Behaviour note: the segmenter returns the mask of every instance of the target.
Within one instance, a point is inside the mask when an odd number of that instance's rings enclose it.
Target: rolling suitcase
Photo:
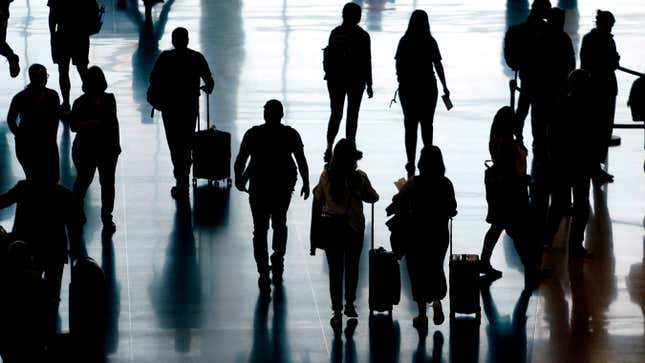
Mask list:
[[[207,179],[210,186],[214,182],[225,181],[228,188],[232,185],[230,168],[231,160],[231,137],[230,133],[221,131],[210,127],[210,103],[208,94],[207,97],[207,109],[206,113],[207,117],[207,126],[205,130],[200,130],[200,120],[198,117],[197,130],[193,137],[192,148],[193,170],[193,175],[192,182],[195,187],[197,183],[197,179]]]
[[[462,314],[475,314],[478,324],[481,320],[481,315],[479,281],[479,256],[472,254],[453,254],[452,247],[452,218],[450,221],[450,238],[449,283],[450,313],[450,319],[454,320],[457,313]]]
[[[370,315],[375,311],[380,312],[392,312],[393,306],[399,304],[401,285],[399,264],[395,255],[391,252],[387,251],[382,247],[375,249],[374,242],[374,203],[371,206],[371,248],[369,252],[369,303]]]
[[[72,340],[79,349],[78,353],[79,357],[91,357],[102,356],[104,340],[107,330],[108,307],[107,302],[107,286],[102,268],[91,257],[83,257],[75,261],[71,269],[71,281],[69,287],[69,327]]]

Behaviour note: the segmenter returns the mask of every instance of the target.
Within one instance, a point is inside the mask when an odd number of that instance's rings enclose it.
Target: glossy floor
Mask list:
[[[618,130],[623,145],[610,151],[609,162],[617,182],[592,195],[594,208],[585,243],[597,256],[590,264],[569,259],[557,248],[546,259],[555,275],[531,296],[521,294],[523,282],[520,264],[509,240],[504,239],[493,255],[493,262],[505,275],[481,295],[484,311],[481,327],[467,319],[431,328],[429,336],[420,339],[410,323],[416,309],[405,277],[402,300],[391,320],[367,317],[367,241],[362,259],[358,306],[361,317],[353,335],[334,338],[328,323],[330,304],[327,289],[327,269],[322,255],[308,256],[309,201],[294,197],[289,214],[289,239],[284,289],[275,292],[268,308],[259,304],[251,245],[251,218],[246,196],[236,191],[224,192],[200,186],[193,192],[191,214],[180,213],[168,192],[173,182],[163,126],[146,103],[147,76],[160,50],[170,47],[170,30],[180,25],[190,29],[191,46],[203,52],[210,63],[217,83],[211,113],[217,126],[232,133],[234,155],[245,129],[261,122],[263,102],[272,97],[283,101],[287,110],[284,122],[297,128],[304,139],[314,185],[322,165],[328,100],[321,67],[322,53],[330,30],[339,23],[343,0],[169,0],[153,9],[152,23],[146,23],[142,7],[118,11],[113,0],[99,0],[109,9],[102,33],[92,38],[91,63],[101,65],[118,100],[123,152],[118,166],[116,221],[119,230],[110,241],[100,241],[98,184],[93,184],[85,206],[90,222],[85,232],[88,253],[102,263],[109,281],[111,314],[108,342],[109,362],[307,362],[424,361],[441,362],[641,362],[645,361],[644,312],[645,306],[643,260],[645,193],[643,134],[640,130]],[[398,104],[387,108],[396,87],[393,54],[414,7],[429,11],[432,30],[440,46],[455,108],[448,113],[440,104],[435,121],[435,141],[443,150],[449,175],[455,186],[459,207],[455,225],[455,252],[478,252],[486,229],[483,175],[490,121],[497,108],[507,103],[510,72],[504,65],[501,48],[504,29],[527,15],[528,1],[501,0],[425,1],[365,0],[362,25],[372,34],[375,98],[363,100],[357,143],[366,155],[360,165],[369,175],[380,194],[375,223],[377,245],[387,242],[384,209],[395,191],[392,182],[404,173],[402,115]],[[567,10],[567,29],[578,49],[581,37],[593,27],[596,8],[610,6],[617,19],[614,31],[622,65],[639,69],[645,57],[645,6],[641,0],[626,0],[618,2],[561,0],[556,3]],[[8,40],[20,56],[22,67],[38,61],[49,68],[51,87],[56,88],[57,72],[50,59],[46,1],[13,1]],[[0,189],[6,190],[23,176],[15,158],[13,139],[2,122],[0,142]],[[12,96],[26,85],[26,72],[10,80],[6,63],[0,61],[0,113],[5,114]],[[70,156],[71,134],[62,129],[60,139],[62,182],[70,186],[76,176]],[[618,123],[630,122],[625,104],[632,77],[619,73]],[[0,211],[1,224],[10,228],[14,210]],[[67,329],[67,288],[61,306],[62,329]],[[80,95],[79,79],[73,74],[73,96]]]

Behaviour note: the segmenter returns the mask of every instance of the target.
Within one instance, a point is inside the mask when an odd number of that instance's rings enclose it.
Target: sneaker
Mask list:
[[[433,323],[436,325],[440,325],[444,322],[445,318],[442,308],[441,302],[437,301],[436,301],[432,303],[433,311]]]
[[[262,274],[258,279],[258,285],[260,292],[261,296],[270,296],[271,290],[271,280],[268,274]]]
[[[415,175],[415,170],[416,172],[415,166],[413,162],[410,162],[406,163],[405,167],[407,174],[408,179]]]
[[[357,317],[359,316],[356,309],[356,308],[354,304],[346,304],[344,310],[344,312],[345,316],[351,319],[359,318]]]
[[[10,77],[15,78],[19,75],[20,71],[19,59],[18,55],[14,54],[8,57],[8,58],[10,69]]]
[[[484,274],[487,277],[493,280],[496,280],[502,277],[502,272],[493,268],[490,264],[490,263],[486,264],[482,264],[482,265],[480,269],[480,273]]]
[[[278,285],[282,283],[283,281],[283,269],[277,269],[273,267],[272,268],[272,281],[274,285]]]

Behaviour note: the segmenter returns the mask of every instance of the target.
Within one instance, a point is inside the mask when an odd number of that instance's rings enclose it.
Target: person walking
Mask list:
[[[10,15],[10,5],[13,0],[0,0],[0,55],[4,56],[9,63],[10,69],[9,69],[11,78],[14,78],[18,76],[20,72],[19,59],[18,55],[15,54],[10,46],[6,41],[7,33],[8,22]]]
[[[308,164],[305,157],[303,144],[299,133],[294,129],[281,123],[284,113],[282,103],[272,98],[264,106],[264,124],[252,127],[244,134],[238,155],[234,163],[235,185],[238,190],[248,192],[253,221],[253,250],[259,276],[258,282],[260,293],[267,298],[271,290],[271,280],[275,284],[281,284],[283,277],[288,231],[287,226],[287,213],[299,171],[302,181],[302,187],[300,195],[307,199],[310,193]],[[267,236],[270,222],[273,230],[271,265],[269,261]]]
[[[411,15],[407,31],[400,41],[396,53],[396,69],[399,86],[399,95],[404,116],[405,142],[407,161],[405,168],[409,178],[415,174],[415,167],[417,140],[417,129],[421,124],[421,134],[424,146],[433,145],[433,122],[438,96],[438,91],[433,66],[442,85],[444,95],[449,97],[450,93],[447,87],[441,54],[436,41],[430,31],[428,16],[424,10],[415,10]]]
[[[30,82],[25,89],[14,96],[11,102],[7,116],[7,123],[10,130],[15,136],[17,158],[22,167],[27,178],[31,178],[37,172],[47,174],[51,180],[59,181],[59,152],[57,142],[57,137],[59,118],[59,98],[57,92],[46,87],[48,78],[47,69],[41,64],[32,64],[28,70]],[[47,170],[35,170],[38,168],[44,168]]]
[[[592,177],[595,184],[600,185],[613,181],[613,176],[602,169],[601,164],[606,162],[609,144],[612,136],[615,113],[617,90],[617,83],[615,71],[619,66],[620,57],[617,51],[615,41],[611,32],[616,20],[610,11],[598,10],[596,16],[596,27],[583,37],[580,53],[581,68],[589,72],[594,101],[593,106],[595,110],[593,122],[597,123],[601,131],[602,137],[598,139],[597,164]]]
[[[331,31],[328,44],[324,51],[323,65],[329,94],[331,111],[327,131],[327,146],[324,156],[324,161],[329,163],[335,139],[338,133],[342,117],[345,100],[347,98],[346,139],[356,142],[359,111],[363,94],[366,90],[369,98],[373,98],[372,78],[370,35],[358,25],[360,21],[362,9],[357,3],[346,3],[342,11],[343,23]]]
[[[117,229],[111,214],[114,208],[115,192],[115,178],[117,162],[121,150],[118,124],[116,100],[113,94],[106,93],[107,83],[102,70],[97,65],[88,69],[83,84],[83,90],[84,94],[74,101],[71,116],[71,130],[77,133],[73,143],[72,156],[77,172],[77,177],[74,183],[73,191],[78,201],[82,203],[96,171],[98,170],[101,189],[101,217],[104,233],[112,233]]]
[[[358,280],[360,256],[362,251],[364,237],[365,219],[363,212],[363,203],[374,203],[378,201],[379,195],[373,188],[366,173],[357,168],[357,161],[361,159],[362,154],[356,150],[355,144],[352,140],[342,139],[335,145],[329,166],[322,173],[315,191],[315,197],[322,207],[322,213],[329,223],[325,226],[327,238],[325,250],[329,269],[329,285],[333,314],[329,324],[336,330],[342,326],[343,299],[343,276],[344,278],[344,296],[345,300],[344,313],[347,318],[357,318],[358,314],[355,304]]]
[[[173,166],[173,172],[176,182],[175,186],[171,190],[171,196],[178,200],[187,200],[189,193],[189,180],[190,168],[192,163],[190,143],[195,130],[199,108],[200,88],[209,94],[213,91],[214,83],[210,69],[206,60],[201,53],[188,48],[189,40],[188,30],[180,27],[175,29],[172,33],[172,42],[174,49],[162,52],[156,62],[150,76],[149,99],[152,92],[156,101],[155,107],[161,110],[168,145]],[[205,82],[204,86],[200,87],[201,80]]]
[[[448,225],[449,219],[457,215],[457,204],[453,185],[445,175],[445,167],[440,149],[436,146],[428,145],[422,149],[418,164],[419,174],[410,178],[394,198],[392,203],[387,210],[389,214],[399,214],[403,212],[408,232],[408,239],[405,254],[412,291],[413,298],[418,308],[418,316],[413,319],[413,326],[421,331],[426,331],[428,325],[427,312],[427,304],[431,302],[433,309],[433,321],[435,325],[440,325],[445,320],[441,303],[447,292],[447,285],[443,266],[449,243],[449,232]]]

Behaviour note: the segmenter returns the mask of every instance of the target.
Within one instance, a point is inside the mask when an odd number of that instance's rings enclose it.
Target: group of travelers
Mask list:
[[[615,21],[610,12],[598,11],[595,29],[584,37],[581,52],[581,69],[577,69],[571,41],[563,30],[564,12],[544,0],[535,0],[527,21],[507,32],[508,47],[521,43],[521,51],[509,49],[509,66],[518,71],[521,84],[517,110],[508,106],[500,108],[493,119],[489,140],[490,160],[485,176],[489,227],[481,254],[481,273],[496,280],[503,274],[490,264],[493,248],[504,230],[512,238],[524,266],[527,290],[536,287],[540,277],[541,242],[549,245],[572,201],[572,227],[569,236],[570,256],[591,257],[582,245],[589,209],[589,188],[592,179],[599,186],[614,179],[600,168],[606,157],[614,116],[618,56],[610,31]],[[121,152],[116,100],[100,67],[89,65],[89,37],[97,31],[94,21],[82,22],[69,1],[49,0],[52,55],[58,67],[62,102],[55,90],[47,88],[48,72],[40,63],[29,66],[29,85],[12,99],[7,120],[16,142],[16,154],[27,178],[0,196],[0,208],[18,204],[11,239],[15,241],[1,256],[13,260],[2,268],[44,277],[43,286],[48,303],[45,336],[55,331],[62,272],[70,251],[72,259],[77,258],[85,219],[82,201],[98,169],[101,190],[101,217],[104,233],[109,235],[117,231],[113,218],[116,167]],[[306,200],[312,193],[323,214],[334,220],[325,249],[329,270],[329,286],[332,309],[331,326],[338,328],[343,318],[357,319],[356,294],[365,225],[363,203],[376,203],[380,196],[357,164],[364,154],[355,145],[362,94],[373,97],[370,36],[359,26],[362,8],[351,2],[343,7],[343,23],[332,31],[323,58],[331,111],[327,131],[324,168],[314,189],[310,190],[308,166],[301,137],[295,129],[280,123],[285,111],[279,100],[268,100],[264,106],[264,123],[245,132],[234,164],[235,188],[248,194],[253,223],[253,250],[259,276],[258,283],[261,296],[269,298],[272,284],[282,283],[287,239],[287,213],[299,173],[302,180],[301,196]],[[428,327],[427,304],[432,303],[434,324],[444,321],[441,301],[448,291],[443,267],[449,239],[448,222],[458,211],[453,185],[447,177],[441,150],[433,144],[433,121],[439,94],[435,72],[441,83],[447,106],[449,94],[437,40],[431,34],[427,12],[415,9],[395,54],[399,92],[404,118],[407,181],[393,198],[387,213],[405,215],[407,226],[405,256],[418,315],[413,322],[416,328]],[[173,49],[161,53],[151,73],[147,100],[161,112],[176,182],[170,193],[180,203],[188,200],[191,162],[191,139],[198,119],[200,90],[210,94],[216,86],[204,55],[189,48],[189,31],[179,27],[172,32]],[[71,154],[78,174],[71,191],[59,184],[58,122],[63,119],[76,134]],[[10,0],[0,1],[0,51],[9,61],[12,78],[20,72],[19,60],[5,41]],[[527,170],[527,150],[523,143],[523,123],[531,108],[533,170],[529,177]],[[83,94],[70,105],[69,61],[75,65],[82,80]],[[346,137],[335,143],[342,116],[347,97]],[[417,131],[420,124],[423,146],[417,162]],[[267,236],[270,224],[273,230],[272,252],[269,257]],[[98,12],[96,1],[86,1],[88,14]],[[8,353],[0,338],[0,352]],[[33,229],[34,220],[42,225]]]

